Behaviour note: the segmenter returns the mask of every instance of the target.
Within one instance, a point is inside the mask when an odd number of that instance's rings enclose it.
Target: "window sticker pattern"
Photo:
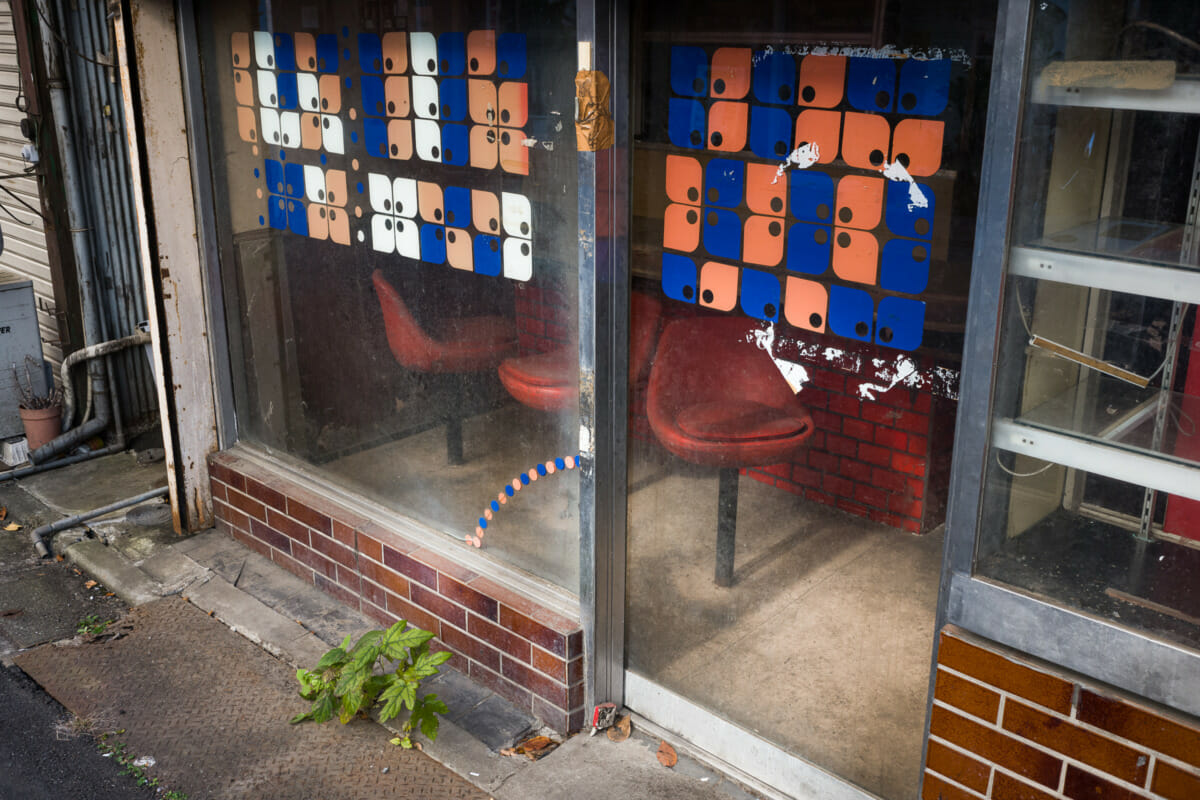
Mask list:
[[[664,214],[662,280],[663,293],[676,300],[774,322],[781,319],[798,328],[910,351],[921,345],[926,304],[917,297],[928,287],[935,206],[934,191],[922,181],[941,169],[944,122],[934,118],[947,108],[952,61],[812,54],[801,56],[749,48],[671,47],[667,125],[668,142],[677,150],[666,157],[666,208]]]
[[[237,32],[231,36],[231,60],[238,136],[264,161],[253,172],[268,207],[258,221],[261,226],[348,246],[368,246],[374,251],[476,273],[527,282],[532,277],[533,213],[527,196],[464,185],[448,185],[411,178],[397,162],[422,162],[528,176],[530,148],[524,130],[529,121],[526,40],[524,34],[491,31],[358,33],[343,27],[340,33]],[[347,157],[347,148],[366,155],[366,161]]]

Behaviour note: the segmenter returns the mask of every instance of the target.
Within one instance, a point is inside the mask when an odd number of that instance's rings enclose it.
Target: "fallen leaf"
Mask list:
[[[500,755],[509,756],[524,755],[531,760],[537,760],[548,754],[556,748],[559,743],[545,736],[534,736],[509,748],[500,749]]]
[[[630,715],[622,715],[614,725],[607,730],[607,736],[611,741],[619,743],[624,741],[630,737],[632,729]]]
[[[64,555],[60,553],[61,554],[56,554],[55,559],[57,562],[61,562],[65,560],[65,556]]]
[[[4,520],[7,516],[8,511],[6,506],[0,506],[0,521]]]
[[[103,595],[103,596],[107,597],[111,597],[115,596],[115,592],[108,592]]]
[[[13,608],[11,609],[6,609],[0,612],[0,618],[5,618],[18,616],[23,613],[23,609],[19,608]]]
[[[678,757],[673,747],[666,742],[662,740],[657,752],[657,758],[665,767],[672,768],[678,763]]]
[[[12,531],[16,531],[21,530],[22,526],[16,523],[10,523],[5,526],[4,530],[12,532]]]
[[[97,581],[93,580],[89,580],[85,582],[84,586],[89,589],[94,587],[97,585]]]

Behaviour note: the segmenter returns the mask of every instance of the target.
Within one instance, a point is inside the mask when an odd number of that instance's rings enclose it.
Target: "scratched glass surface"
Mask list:
[[[1200,298],[1197,217],[1200,182],[1200,43],[1194,42],[1200,7],[1162,2],[1114,4],[1102,10],[1086,3],[1034,3],[1008,257],[1005,305],[993,400],[994,420],[976,558],[976,572],[1064,604],[1191,645],[1200,645],[1200,493],[1194,471],[1200,458],[1200,363],[1196,347],[1195,302]]]
[[[883,797],[912,797],[917,784],[942,540],[941,535],[964,330],[995,5],[889,2],[751,4],[709,1],[680,14],[669,4],[635,3],[632,50],[633,183],[626,635],[628,669]],[[746,663],[756,680],[729,680]]]
[[[224,0],[197,14],[221,264],[239,438],[418,523],[431,546],[476,548],[575,593],[578,582],[577,244],[573,74],[576,59],[574,5],[560,2],[274,4]]]

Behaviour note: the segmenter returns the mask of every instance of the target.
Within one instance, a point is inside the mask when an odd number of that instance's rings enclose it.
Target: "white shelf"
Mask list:
[[[1032,94],[1032,101],[1041,104],[1064,106],[1165,112],[1191,114],[1200,114],[1200,79],[1180,77],[1176,79],[1168,88],[1160,90],[1146,90],[1047,86],[1041,81],[1036,81]]]
[[[1009,274],[1131,294],[1149,296],[1195,304],[1200,303],[1200,270],[1132,261],[1123,261],[1112,258],[1029,246],[1017,246],[1010,249]]]
[[[1115,446],[1084,440],[1076,436],[1022,424],[1011,419],[1000,419],[993,422],[992,445],[1003,450],[1028,456],[1085,472],[1102,475],[1129,483],[1200,501],[1200,464],[1167,459]]]

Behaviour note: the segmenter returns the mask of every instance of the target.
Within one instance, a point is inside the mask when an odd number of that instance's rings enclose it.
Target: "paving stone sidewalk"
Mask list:
[[[297,695],[293,670],[198,608],[174,596],[133,608],[127,620],[133,628],[125,637],[109,642],[45,645],[17,656],[16,663],[73,713],[94,721],[101,730],[126,729],[119,739],[127,744],[128,753],[155,758],[157,764],[148,771],[168,787],[186,792],[190,800],[213,798],[338,798],[475,799],[489,796],[421,753],[389,745],[387,731],[369,721],[291,725],[287,720],[307,706]]]

